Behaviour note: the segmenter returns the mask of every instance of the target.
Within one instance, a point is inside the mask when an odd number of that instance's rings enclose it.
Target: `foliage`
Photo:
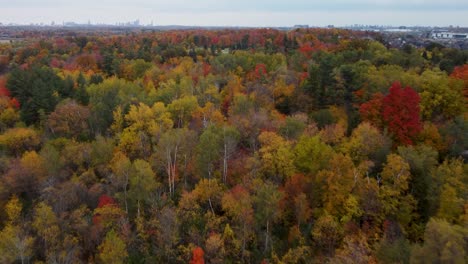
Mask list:
[[[420,106],[419,108],[420,97],[416,92],[409,87],[403,89],[399,83],[395,83],[389,88],[389,93],[383,100],[382,111],[382,115],[384,122],[388,127],[389,132],[393,135],[396,141],[403,144],[412,144],[413,139],[422,128],[420,120]]]
[[[0,263],[440,263],[466,263],[468,158],[467,83],[467,52],[432,44],[427,47],[404,46],[388,48],[382,35],[378,32],[315,28],[286,30],[268,29],[205,29],[117,32],[109,29],[64,31],[58,28],[51,31],[15,30],[15,36],[25,41],[0,46]]]

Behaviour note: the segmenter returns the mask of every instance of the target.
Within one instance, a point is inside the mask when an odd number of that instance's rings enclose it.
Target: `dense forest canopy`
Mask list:
[[[464,263],[468,260],[468,52],[436,45],[420,48],[407,45],[400,49],[389,48],[378,34],[335,29],[298,29],[287,31],[268,29],[244,29],[240,30],[188,30],[118,34],[51,36],[32,36],[21,43],[0,44],[0,263]]]

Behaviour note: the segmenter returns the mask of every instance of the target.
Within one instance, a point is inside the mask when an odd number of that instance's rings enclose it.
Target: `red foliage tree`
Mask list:
[[[465,86],[464,89],[464,95],[466,100],[466,104],[468,107],[468,64],[465,64],[465,65],[457,67],[456,67],[451,75],[452,78],[458,79],[464,81]]]
[[[464,64],[466,65],[456,67],[451,75],[452,79],[453,78],[459,79],[465,81],[465,84],[468,85],[468,64]]]
[[[192,252],[192,259],[190,260],[190,264],[203,264],[205,263],[204,258],[204,252],[202,248],[200,247],[196,247]]]
[[[361,104],[359,111],[361,116],[361,120],[370,122],[373,125],[378,128],[383,128],[382,117],[382,105],[384,97],[382,93],[377,93],[373,95],[372,99],[365,103]]]
[[[255,75],[257,79],[259,79],[263,77],[266,77],[267,73],[267,69],[265,64],[259,63],[261,64],[257,64],[255,68]]]
[[[211,65],[205,62],[203,64],[203,75],[206,77],[211,71]]]
[[[419,94],[409,87],[402,89],[400,82],[396,82],[389,88],[389,94],[382,100],[382,115],[384,123],[388,128],[388,130],[393,136],[397,143],[408,145],[413,143],[412,139],[422,130],[422,127],[420,119],[420,98]]]
[[[105,206],[115,206],[116,204],[115,200],[111,197],[107,195],[104,194],[99,197],[98,208],[101,208]]]
[[[18,109],[20,108],[20,104],[19,102],[16,98],[12,98],[10,101],[10,103],[14,108]]]
[[[10,97],[10,92],[6,87],[6,79],[2,77],[0,79],[0,96],[3,96]]]

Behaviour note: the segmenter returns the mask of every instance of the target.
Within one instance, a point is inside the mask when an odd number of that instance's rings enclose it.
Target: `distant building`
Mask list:
[[[468,39],[468,33],[462,33],[448,32],[446,31],[436,32],[435,31],[431,33],[431,37],[435,39]]]
[[[295,30],[296,29],[301,28],[309,28],[309,25],[294,25]]]

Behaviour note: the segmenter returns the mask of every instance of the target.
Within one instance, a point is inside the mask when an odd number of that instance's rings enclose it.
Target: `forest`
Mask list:
[[[29,33],[23,42],[0,43],[0,263],[276,263],[468,263],[468,52],[433,43],[423,48],[406,45],[400,49],[390,47],[378,33],[331,29],[310,28],[285,31],[273,29],[179,30],[97,34],[72,33],[64,34]]]

